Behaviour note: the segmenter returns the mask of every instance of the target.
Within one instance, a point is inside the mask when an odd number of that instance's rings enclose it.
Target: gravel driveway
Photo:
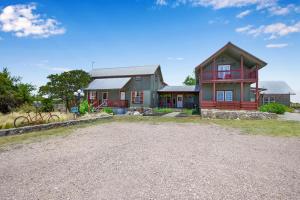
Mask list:
[[[108,123],[97,126],[78,130],[66,137],[58,137],[35,143],[23,145],[19,148],[14,148],[0,153],[0,199],[77,199],[81,200],[86,199],[300,199],[300,139],[246,135],[239,134],[239,132],[213,125],[182,124],[170,123],[155,124],[139,123]]]

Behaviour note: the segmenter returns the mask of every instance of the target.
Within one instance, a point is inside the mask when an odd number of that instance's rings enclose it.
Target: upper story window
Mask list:
[[[142,79],[141,76],[136,76],[135,79],[136,81],[140,81]]]
[[[218,79],[230,79],[231,77],[230,65],[218,65]]]

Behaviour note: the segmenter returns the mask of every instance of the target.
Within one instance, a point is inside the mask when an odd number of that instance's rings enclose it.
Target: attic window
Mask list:
[[[140,81],[141,80],[141,76],[136,76],[135,79],[136,81]]]

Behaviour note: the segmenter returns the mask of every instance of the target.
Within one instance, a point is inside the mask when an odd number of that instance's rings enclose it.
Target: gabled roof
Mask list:
[[[100,90],[117,89],[121,89],[128,83],[131,78],[105,78],[103,79],[96,79],[91,82],[85,90]]]
[[[258,85],[260,89],[261,88],[265,90],[261,91],[261,94],[286,94],[295,95],[295,93],[286,82],[282,81],[259,81]]]
[[[199,86],[195,86],[197,85],[193,86],[166,86],[159,90],[157,91],[160,92],[199,92]]]
[[[94,78],[116,77],[122,77],[140,75],[148,75],[155,74],[156,70],[161,67],[159,66],[161,65],[149,65],[145,66],[138,66],[126,67],[108,68],[101,68],[93,69],[90,73],[91,77]]]
[[[212,62],[214,58],[218,57],[220,54],[226,51],[236,54],[238,53],[239,54],[243,55],[244,59],[244,61],[249,61],[258,64],[258,67],[261,68],[267,65],[267,63],[253,55],[246,51],[242,49],[230,42],[228,42],[225,46],[220,49],[215,53],[203,62],[197,66],[196,65],[196,69],[200,69],[199,68],[204,66],[210,62]]]

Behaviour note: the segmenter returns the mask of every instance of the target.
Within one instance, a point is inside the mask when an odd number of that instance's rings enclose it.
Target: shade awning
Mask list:
[[[131,78],[106,78],[104,79],[97,79],[93,80],[85,90],[100,90],[117,89],[121,89],[128,83]]]

